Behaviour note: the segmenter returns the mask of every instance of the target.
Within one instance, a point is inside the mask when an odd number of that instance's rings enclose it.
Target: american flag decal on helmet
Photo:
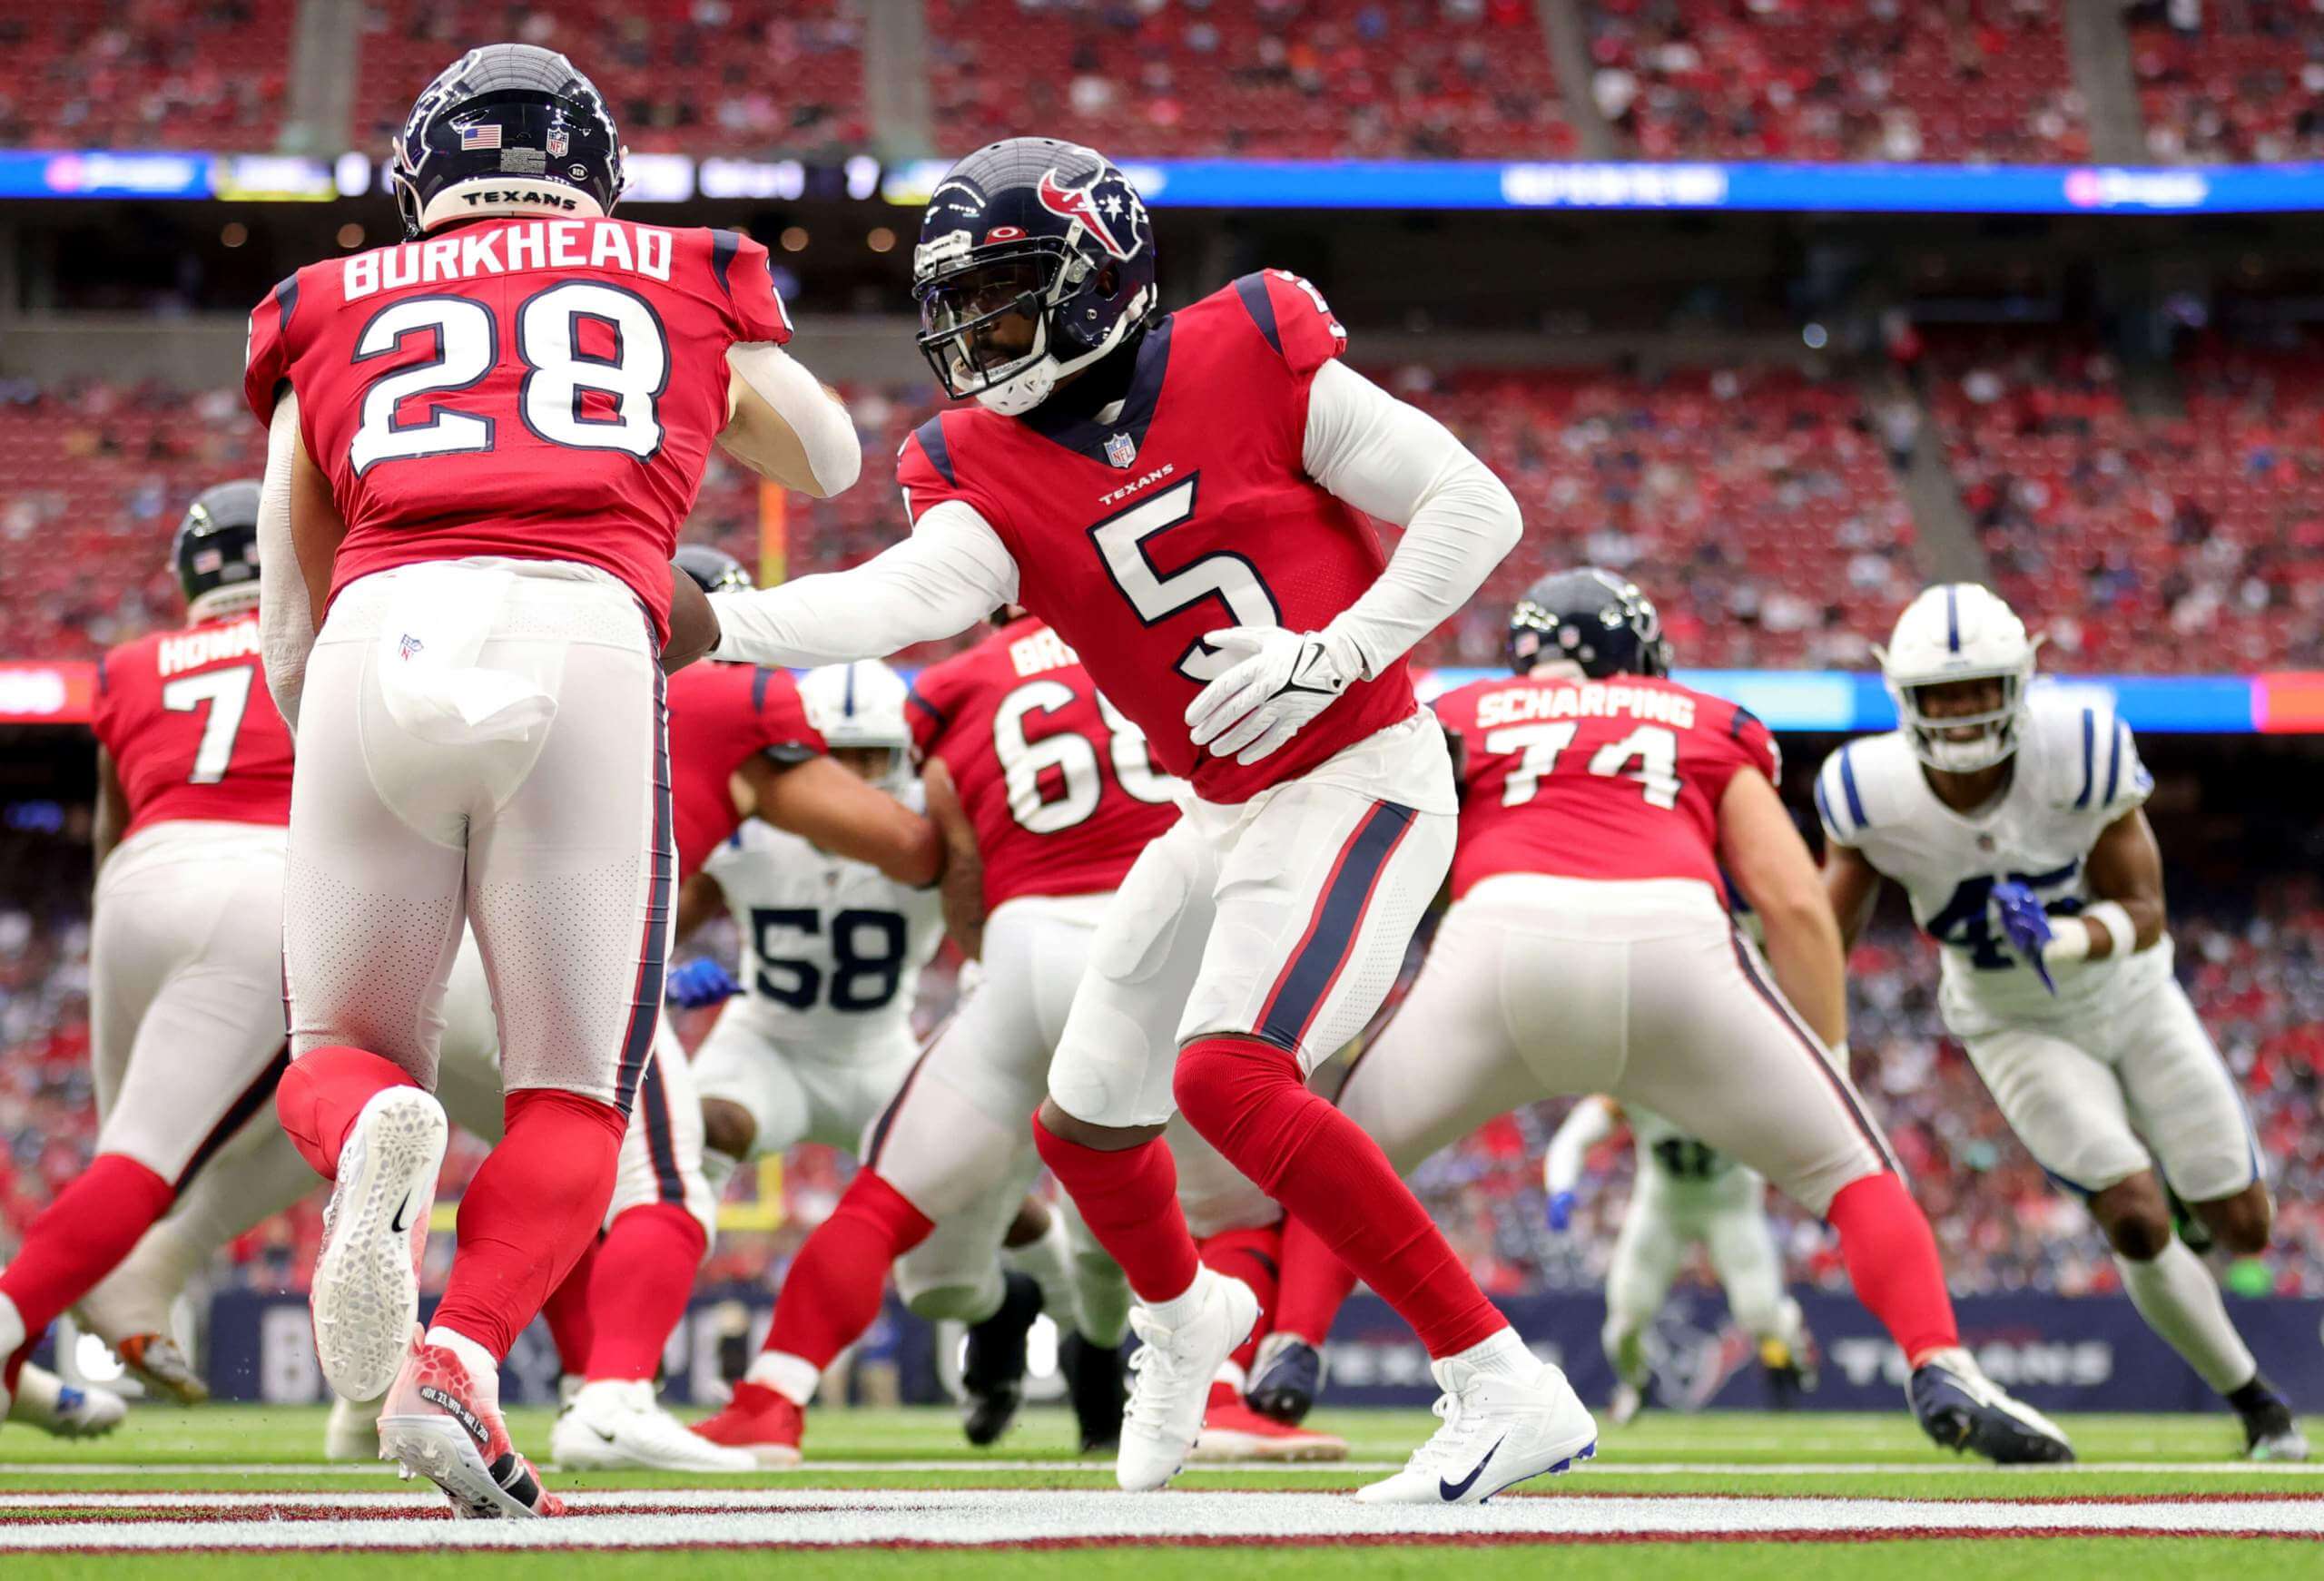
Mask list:
[[[464,126],[459,129],[459,141],[462,151],[496,150],[502,146],[503,129],[497,123]]]
[[[1054,168],[1043,173],[1036,192],[1042,206],[1056,214],[1078,221],[1113,258],[1127,260],[1137,250],[1134,232],[1131,246],[1126,247],[1114,234],[1093,191],[1098,182],[1104,177],[1106,167],[1101,166],[1088,185],[1071,189],[1061,184]]]

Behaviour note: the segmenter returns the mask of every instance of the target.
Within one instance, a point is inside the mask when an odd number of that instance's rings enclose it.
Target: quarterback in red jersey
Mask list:
[[[277,704],[300,727],[284,903],[284,976],[294,1059],[277,1096],[284,1130],[334,1189],[311,1296],[319,1353],[343,1399],[389,1395],[379,1429],[384,1452],[439,1483],[461,1514],[498,1517],[557,1512],[500,1422],[496,1370],[514,1338],[594,1240],[613,1189],[625,1122],[654,1046],[675,883],[662,660],[672,656],[673,551],[714,442],[779,483],[825,495],[853,482],[861,452],[843,408],[780,349],[791,333],[762,248],[733,232],[666,231],[611,217],[623,181],[619,135],[597,90],[560,54],[498,44],[463,54],[415,103],[389,165],[409,241],[300,270],[253,311],[245,394],[271,435],[261,521],[264,662]],[[508,1124],[462,1202],[459,1245],[435,1321],[416,1344],[417,1273],[447,1122],[433,1096],[443,992],[464,921],[477,934],[497,1010]]]
[[[912,535],[854,570],[716,600],[726,656],[793,663],[832,663],[950,634],[1012,602],[1047,621],[1192,794],[1184,817],[1140,854],[1098,928],[1034,1126],[1038,1149],[1140,1299],[1132,1319],[1144,1343],[1116,1469],[1125,1488],[1165,1484],[1194,1445],[1215,1371],[1253,1328],[1258,1302],[1242,1281],[1204,1271],[1174,1196],[1174,1165],[1160,1132],[1176,1112],[1288,1212],[1315,1224],[1419,1331],[1455,1409],[1403,1473],[1364,1490],[1367,1500],[1472,1502],[1590,1453],[1596,1428],[1561,1373],[1531,1358],[1370,1141],[1304,1085],[1305,1073],[1364,1026],[1388,989],[1415,923],[1450,864],[1457,808],[1442,731],[1414,702],[1403,655],[1472,594],[1521,533],[1513,498],[1443,427],[1344,366],[1344,334],[1316,289],[1283,270],[1251,274],[1171,315],[1157,314],[1153,229],[1137,191],[1101,154],[1056,140],[1019,137],[970,154],[931,192],[914,259],[923,351],[950,394],[979,404],[941,413],[908,441],[899,465]],[[1390,558],[1367,517],[1404,527]]]
[[[1890,1331],[1912,1368],[1909,1401],[1932,1439],[2006,1461],[2071,1458],[2062,1434],[1985,1380],[1960,1343],[1932,1235],[1845,1069],[1846,997],[1838,928],[1813,860],[1775,790],[1779,761],[1767,729],[1743,708],[1667,679],[1668,650],[1655,610],[1634,586],[1601,570],[1544,577],[1516,605],[1510,630],[1513,679],[1472,682],[1438,701],[1437,714],[1461,744],[1462,810],[1452,906],[1409,996],[1350,1069],[1337,1101],[1403,1170],[1517,1105],[1558,1093],[1605,1092],[1644,1106],[1765,1177],[1835,1227],[1857,1294]],[[1354,1281],[1321,1241],[1295,1223],[1286,1236],[1282,1308],[1252,1389],[1256,1404],[1295,1419],[1314,1398],[1316,1348]],[[1729,918],[1722,867],[1765,927],[1766,960]]]
[[[0,1417],[31,1347],[54,1319],[98,1283],[273,1092],[285,1065],[277,929],[243,922],[273,915],[280,903],[292,770],[290,741],[259,673],[258,484],[240,481],[215,486],[194,501],[176,532],[172,558],[187,600],[187,626],[116,646],[101,663],[95,711],[99,781],[91,986],[94,1077],[101,1127],[92,1165],[41,1213],[0,1275]],[[191,1377],[180,1359],[155,1356],[155,1363]]]

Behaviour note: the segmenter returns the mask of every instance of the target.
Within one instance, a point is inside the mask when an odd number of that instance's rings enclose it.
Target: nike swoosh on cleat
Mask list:
[[[411,1199],[410,1194],[407,1192],[391,1218],[391,1233],[401,1234],[407,1232],[409,1225],[405,1222],[405,1216],[410,1205]]]
[[[590,1429],[606,1444],[611,1445],[616,1441],[616,1433],[594,1426]]]
[[[1445,1502],[1457,1502],[1476,1482],[1506,1438],[1495,1444],[1468,1474],[1456,1484],[1440,1478],[1440,1495]]]

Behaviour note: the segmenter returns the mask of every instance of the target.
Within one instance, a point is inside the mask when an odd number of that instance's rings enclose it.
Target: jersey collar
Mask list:
[[[1140,449],[1156,410],[1167,370],[1174,316],[1162,318],[1143,338],[1136,352],[1136,364],[1118,417],[1111,422],[1101,421],[1093,415],[1073,410],[1052,411],[1049,402],[1019,418],[1036,433],[1068,449],[1111,466],[1105,447],[1116,434],[1127,433]]]

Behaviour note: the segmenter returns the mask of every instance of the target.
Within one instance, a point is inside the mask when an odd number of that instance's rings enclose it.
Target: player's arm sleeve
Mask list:
[[[261,661],[269,690],[281,717],[295,735],[306,666],[316,637],[309,584],[301,569],[291,522],[291,501],[297,461],[302,446],[296,393],[288,391],[271,410],[268,453],[259,507],[257,526],[261,580],[260,617]]]
[[[1393,396],[1335,359],[1317,367],[1311,385],[1303,452],[1305,468],[1324,489],[1360,510],[1405,529],[1389,564],[1369,589],[1331,622],[1326,633],[1352,646],[1364,676],[1376,675],[1465,604],[1520,538],[1522,520],[1511,491],[1436,419]]]
[[[760,341],[732,346],[727,354],[729,375],[728,424],[718,438],[723,448],[763,476],[820,499],[846,491],[860,478],[862,463],[862,446],[844,404],[775,342]]]
[[[763,663],[811,667],[889,654],[917,643],[953,636],[1017,598],[1018,567],[996,532],[966,503],[953,499],[922,511],[913,535],[872,559],[847,571],[805,577],[769,589],[713,595],[723,633],[715,657]]]
[[[1596,1096],[1587,1096],[1580,1101],[1553,1135],[1545,1151],[1543,1167],[1545,1191],[1550,1194],[1575,1191],[1583,1174],[1589,1152],[1613,1134],[1616,1124],[1607,1104]]]

